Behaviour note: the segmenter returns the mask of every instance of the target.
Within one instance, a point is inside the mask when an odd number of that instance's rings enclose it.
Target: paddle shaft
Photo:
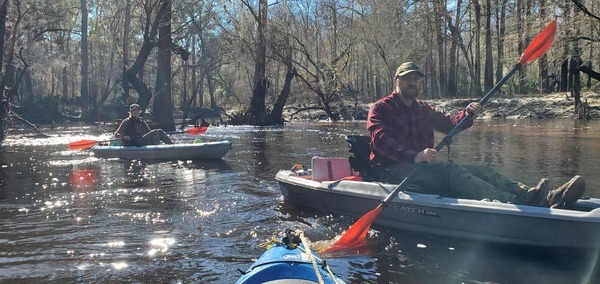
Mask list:
[[[444,146],[451,144],[452,137],[454,136],[463,129],[464,125],[472,119],[472,114],[468,113],[462,118],[459,122],[434,148],[436,151],[440,151]],[[408,174],[401,182],[381,203],[382,207],[386,207],[393,198],[408,184],[409,180],[419,172],[428,163],[419,163],[419,165]],[[478,102],[483,106],[501,87],[516,71],[520,69],[522,65],[520,63],[516,63],[509,71],[482,99]]]
[[[165,132],[166,134],[170,135],[179,134],[183,134],[188,132],[185,131],[168,131],[170,132]]]
[[[87,149],[92,147],[96,144],[101,143],[111,142],[115,141],[122,140],[122,138],[118,138],[114,139],[100,141],[94,140],[83,140],[72,142],[67,145],[70,149],[75,149],[80,150]]]

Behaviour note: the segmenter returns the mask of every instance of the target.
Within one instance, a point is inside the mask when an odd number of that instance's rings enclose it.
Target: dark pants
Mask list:
[[[450,161],[444,161],[442,162],[435,162],[423,165],[420,171],[411,177],[407,186],[407,190],[425,193],[439,194],[443,196],[458,198],[476,199],[479,200],[486,198],[503,202],[520,203],[527,203],[529,198],[529,187],[519,182],[514,181],[505,177],[489,167],[480,165],[470,165],[462,166]],[[384,168],[387,172],[383,181],[390,183],[399,183],[420,164],[412,163],[410,164],[394,165]]]
[[[141,138],[140,145],[159,145],[161,141],[165,143],[166,144],[173,144],[172,140],[170,138],[163,129],[154,129],[147,133]]]

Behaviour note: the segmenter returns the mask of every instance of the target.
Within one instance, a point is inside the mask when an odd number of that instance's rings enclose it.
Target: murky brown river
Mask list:
[[[29,138],[27,130],[10,132],[0,149],[0,282],[15,283],[131,283],[233,283],[263,251],[259,244],[288,228],[303,230],[311,240],[330,239],[356,221],[343,216],[326,216],[284,202],[274,177],[279,169],[288,169],[297,162],[309,165],[312,156],[348,156],[344,135],[366,135],[364,122],[352,123],[293,123],[282,128],[228,127],[212,127],[206,133],[205,140],[230,140],[234,146],[222,161],[203,162],[199,161],[148,162],[96,159],[89,150],[71,151],[65,146],[70,142],[85,139],[107,140],[113,125],[93,127],[74,126],[43,130],[51,138]],[[367,250],[361,254],[328,259],[332,269],[349,283],[599,283],[599,256],[567,256],[547,251],[491,246],[375,227]],[[597,173],[600,156],[600,122],[581,123],[573,120],[523,120],[515,121],[477,120],[475,127],[457,135],[451,148],[450,158],[460,163],[484,163],[513,178],[533,185],[542,177],[549,177],[556,186],[579,173],[586,178],[588,195],[600,198],[600,178]],[[195,137],[180,134],[172,136],[179,142],[191,142]]]

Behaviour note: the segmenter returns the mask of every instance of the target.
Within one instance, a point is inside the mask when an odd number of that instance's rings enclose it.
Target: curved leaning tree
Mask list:
[[[30,127],[36,132],[38,136],[46,136],[34,125],[11,110],[11,100],[17,96],[17,91],[22,78],[27,71],[28,65],[21,54],[22,48],[19,50],[19,54],[15,54],[15,50],[17,35],[19,28],[19,24],[24,16],[24,13],[19,13],[16,15],[9,15],[9,10],[10,0],[0,0],[0,38],[5,39],[0,46],[0,57],[6,65],[0,64],[0,74],[3,74],[0,78],[0,144],[5,138],[5,123],[7,119],[15,119]],[[15,56],[22,62],[23,67],[19,73],[13,63]],[[10,23],[13,29],[7,30],[7,21],[12,18],[14,23]],[[10,31],[10,35],[5,34]]]

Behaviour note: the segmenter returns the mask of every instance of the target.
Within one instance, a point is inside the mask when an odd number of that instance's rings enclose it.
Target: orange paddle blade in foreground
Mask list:
[[[82,140],[78,141],[72,142],[67,145],[69,149],[76,150],[81,150],[90,148],[99,142],[100,141],[94,140]]]
[[[367,232],[369,231],[371,225],[374,220],[383,210],[382,204],[381,204],[366,214],[353,224],[335,244],[331,248],[324,251],[325,252],[329,252],[337,250],[344,249],[361,244],[365,240]]]
[[[528,47],[523,53],[520,58],[518,64],[524,64],[532,61],[538,58],[544,54],[549,48],[552,44],[556,33],[557,24],[556,20],[554,20],[537,35],[532,41]]]
[[[199,135],[204,133],[209,128],[206,126],[197,126],[195,127],[194,127],[185,131],[187,134],[194,135]]]

